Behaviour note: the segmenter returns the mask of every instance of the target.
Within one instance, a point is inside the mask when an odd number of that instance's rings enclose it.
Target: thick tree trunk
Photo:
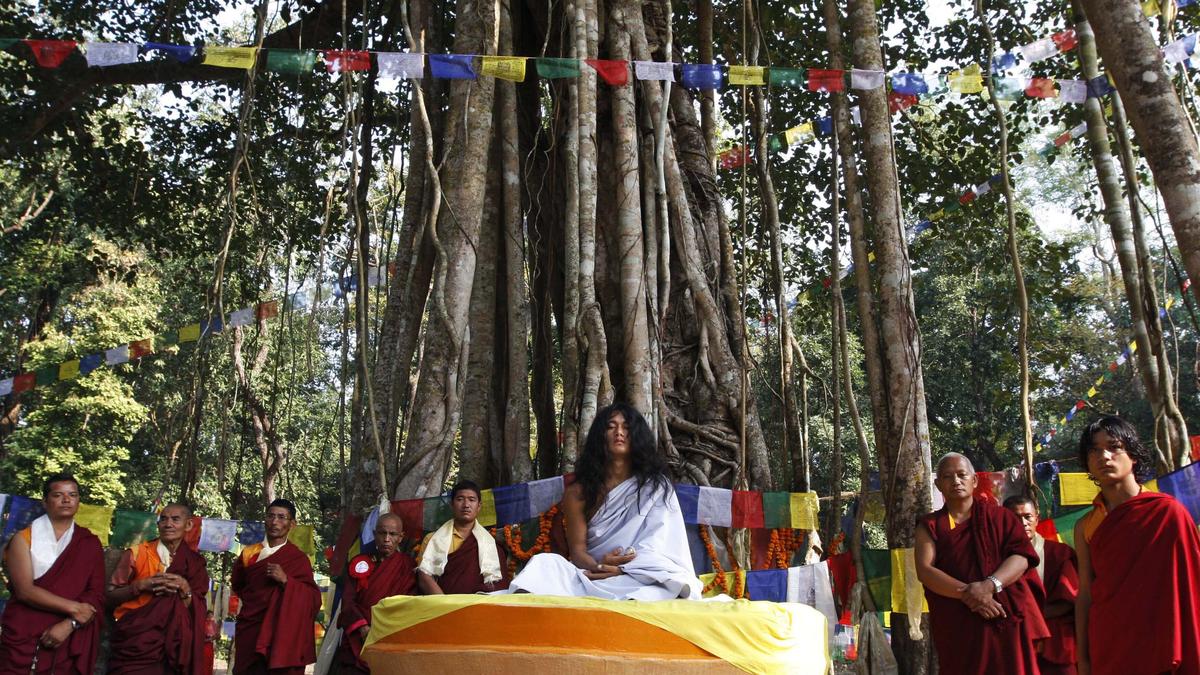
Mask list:
[[[1096,42],[1108,70],[1122,95],[1129,118],[1163,199],[1189,278],[1200,279],[1200,152],[1164,63],[1157,41],[1139,5],[1125,0],[1081,0],[1095,34]],[[1200,284],[1193,284],[1193,291],[1200,299]]]
[[[862,92],[860,104],[867,185],[875,215],[876,259],[879,282],[881,337],[888,387],[889,445],[877,448],[881,466],[889,466],[890,472],[882,477],[887,509],[887,537],[889,549],[912,547],[916,518],[930,509],[930,449],[921,360],[921,350],[911,285],[911,268],[904,234],[888,104],[884,87]],[[849,17],[855,66],[861,69],[885,70],[873,0],[851,0]],[[900,616],[893,632],[893,644],[903,672],[913,674],[930,672],[932,651],[927,633],[912,625],[916,618]]]
[[[1137,370],[1156,419],[1164,422],[1156,430],[1156,444],[1163,438],[1159,448],[1188,448],[1186,424],[1176,405],[1172,415],[1165,403],[1174,404],[1173,383],[1169,363],[1165,372],[1160,372],[1157,355],[1165,353],[1160,330],[1155,331],[1158,340],[1152,340],[1149,325],[1153,321],[1157,325],[1157,303],[1148,308],[1144,300],[1148,292],[1154,293],[1153,277],[1144,280],[1141,275],[1131,208],[1141,208],[1136,204],[1137,183],[1127,186],[1132,200],[1123,199],[1121,180],[1113,157],[1103,110],[1098,99],[1089,97],[1083,106],[1088,127],[1088,140],[1104,206],[1104,217],[1110,229],[1130,312],[1131,329],[1136,345]],[[1076,23],[1080,57],[1084,78],[1091,80],[1099,75],[1094,38],[1089,23],[1083,20]],[[1113,108],[1115,113],[1120,103],[1114,96]],[[1164,459],[1173,462],[1175,457],[1164,454]]]

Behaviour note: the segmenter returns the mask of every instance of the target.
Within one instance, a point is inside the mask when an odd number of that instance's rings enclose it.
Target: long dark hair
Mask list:
[[[591,514],[600,501],[605,477],[605,469],[608,457],[606,434],[608,423],[614,414],[619,413],[624,417],[628,430],[631,475],[636,477],[640,508],[641,489],[647,484],[652,485],[651,495],[662,489],[671,489],[665,461],[657,450],[653,434],[647,422],[640,412],[626,403],[615,403],[598,411],[589,430],[583,450],[576,463],[575,472],[576,480],[582,487],[585,505],[585,513]]]
[[[1080,443],[1078,454],[1080,460],[1086,470],[1088,466],[1088,458],[1094,436],[1102,431],[1112,438],[1120,441],[1125,451],[1134,463],[1133,470],[1136,481],[1140,484],[1152,479],[1155,471],[1154,460],[1150,452],[1139,439],[1135,428],[1127,421],[1115,416],[1106,416],[1092,422],[1084,430],[1080,437]]]

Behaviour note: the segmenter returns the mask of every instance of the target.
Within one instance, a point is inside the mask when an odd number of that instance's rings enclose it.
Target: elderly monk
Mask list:
[[[933,637],[941,672],[957,675],[995,673],[1010,675],[1038,674],[1037,643],[1050,635],[1040,610],[1044,591],[1034,571],[1040,561],[1018,518],[1005,508],[972,497],[978,481],[970,461],[959,453],[947,453],[938,463],[934,482],[945,499],[945,507],[918,519],[914,553],[917,575],[925,587]]]
[[[356,556],[348,565],[348,577],[343,590],[341,611],[338,624],[343,630],[343,638],[338,650],[338,660],[343,672],[369,673],[369,667],[360,657],[362,646],[370,628],[372,607],[384,598],[397,595],[413,595],[416,590],[415,563],[410,556],[397,550],[404,536],[403,521],[397,515],[389,513],[379,516],[374,529],[375,554]]]
[[[177,673],[193,674],[204,670],[204,622],[206,614],[205,597],[209,583],[204,558],[183,543],[185,535],[193,526],[191,509],[183,504],[173,503],[163,508],[158,517],[158,537],[126,550],[111,577],[107,593],[109,603],[116,606],[113,613],[116,623],[110,638],[111,651],[108,666],[110,675],[171,675]]]
[[[43,487],[43,504],[46,512],[12,537],[5,554],[11,597],[0,620],[0,675],[25,675],[43,673],[91,675],[98,655],[101,621],[95,620],[97,610],[104,606],[104,560],[99,539],[88,530],[75,524],[74,519],[80,503],[80,488],[75,478],[68,474],[55,474],[46,480]]]
[[[1026,495],[1015,495],[1005,500],[1004,506],[1019,518],[1040,559],[1036,570],[1044,588],[1043,616],[1050,631],[1050,637],[1041,643],[1038,661],[1042,675],[1074,675],[1076,671],[1075,627],[1074,610],[1079,584],[1074,552],[1070,546],[1054,541],[1048,541],[1037,532],[1040,516],[1035,500]]]
[[[246,547],[234,561],[230,586],[242,601],[235,632],[233,674],[301,675],[307,665],[315,662],[314,619],[321,605],[320,592],[314,580],[312,567],[306,555],[288,540],[288,534],[295,524],[295,505],[288,500],[276,499],[268,508],[265,517],[266,541]]]
[[[1200,675],[1200,536],[1188,510],[1171,496],[1144,490],[1141,484],[1153,474],[1154,456],[1139,440],[1135,429],[1127,421],[1111,416],[1094,421],[1082,432],[1078,456],[1100,489],[1092,510],[1077,522],[1074,539],[1079,562],[1080,589],[1076,607],[1076,632],[1079,672],[1120,675],[1172,673]]]
[[[481,503],[481,491],[473,481],[463,480],[455,484],[451,491],[451,506],[453,517],[424,539],[417,570],[418,587],[425,595],[450,594],[472,594],[506,589],[508,585],[506,555],[496,544],[494,537],[477,521]]]

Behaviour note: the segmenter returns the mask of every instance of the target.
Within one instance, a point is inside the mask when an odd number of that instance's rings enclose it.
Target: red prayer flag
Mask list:
[[[764,517],[761,492],[734,490],[732,495],[731,510],[731,522],[733,528],[764,528]]]
[[[1078,39],[1074,29],[1068,29],[1054,34],[1050,37],[1059,50],[1063,52],[1073,49],[1078,45]]]
[[[278,305],[277,301],[270,301],[266,302],[260,303],[256,306],[256,318],[260,320],[269,319],[277,316],[278,312]]]
[[[771,569],[771,563],[767,555],[770,545],[772,530],[764,528],[750,529],[751,555],[751,570]]]
[[[615,60],[587,59],[586,63],[596,71],[604,82],[612,86],[623,86],[627,84],[628,80],[628,62],[624,60]]]
[[[36,375],[32,372],[17,375],[13,379],[12,393],[19,393],[33,389],[36,381]]]
[[[370,69],[371,60],[369,51],[355,50],[324,50],[323,57],[328,72],[359,71],[366,71]]]
[[[742,146],[735,146],[734,148],[721,152],[718,156],[718,166],[722,169],[730,169],[739,168],[747,163],[749,156],[748,150]]]
[[[1054,139],[1053,143],[1056,147],[1060,147],[1070,141],[1071,137],[1070,132],[1065,132]]]
[[[893,114],[904,110],[916,104],[919,100],[917,95],[913,94],[904,94],[889,90],[888,95],[889,111]]]
[[[975,200],[977,196],[973,190],[965,193],[959,198],[959,204],[965,205]]]
[[[1025,95],[1036,98],[1053,98],[1057,97],[1057,93],[1054,87],[1055,82],[1052,78],[1035,77],[1030,80],[1029,86],[1025,89]]]
[[[1052,519],[1048,518],[1044,520],[1040,520],[1035,531],[1048,541],[1061,542],[1055,523]]]
[[[345,518],[333,549],[331,556],[327,556],[330,561],[330,575],[336,577],[341,575],[347,559],[348,551],[360,535],[362,524],[361,516],[351,513]]]
[[[1191,454],[1193,461],[1200,461],[1200,435],[1190,437]]]
[[[184,533],[184,544],[188,546],[192,551],[198,551],[198,547],[201,535],[202,519],[200,516],[194,516],[191,518],[192,528]]]
[[[28,39],[24,41],[30,48],[38,65],[47,68],[58,68],[76,47],[76,41],[50,40],[34,40]]]
[[[151,339],[144,339],[129,343],[129,359],[132,360],[138,359],[153,353],[153,349]]]
[[[391,512],[400,517],[404,525],[405,538],[412,539],[419,541],[423,534],[423,513],[424,499],[416,499],[391,501]]]
[[[1076,409],[1080,409],[1080,410],[1084,408],[1086,404],[1084,400],[1080,400],[1075,404]]]
[[[844,70],[822,69],[808,69],[808,90],[815,91],[836,92],[845,90]]]

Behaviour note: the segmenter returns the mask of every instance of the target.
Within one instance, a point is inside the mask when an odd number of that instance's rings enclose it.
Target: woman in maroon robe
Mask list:
[[[379,517],[374,530],[376,555],[360,555],[350,562],[342,597],[342,606],[338,622],[343,631],[343,637],[336,656],[344,672],[369,673],[369,666],[360,657],[364,641],[370,629],[372,607],[382,599],[397,595],[413,595],[416,589],[415,564],[411,556],[396,550],[404,535],[403,522],[398,516],[389,513]]]

